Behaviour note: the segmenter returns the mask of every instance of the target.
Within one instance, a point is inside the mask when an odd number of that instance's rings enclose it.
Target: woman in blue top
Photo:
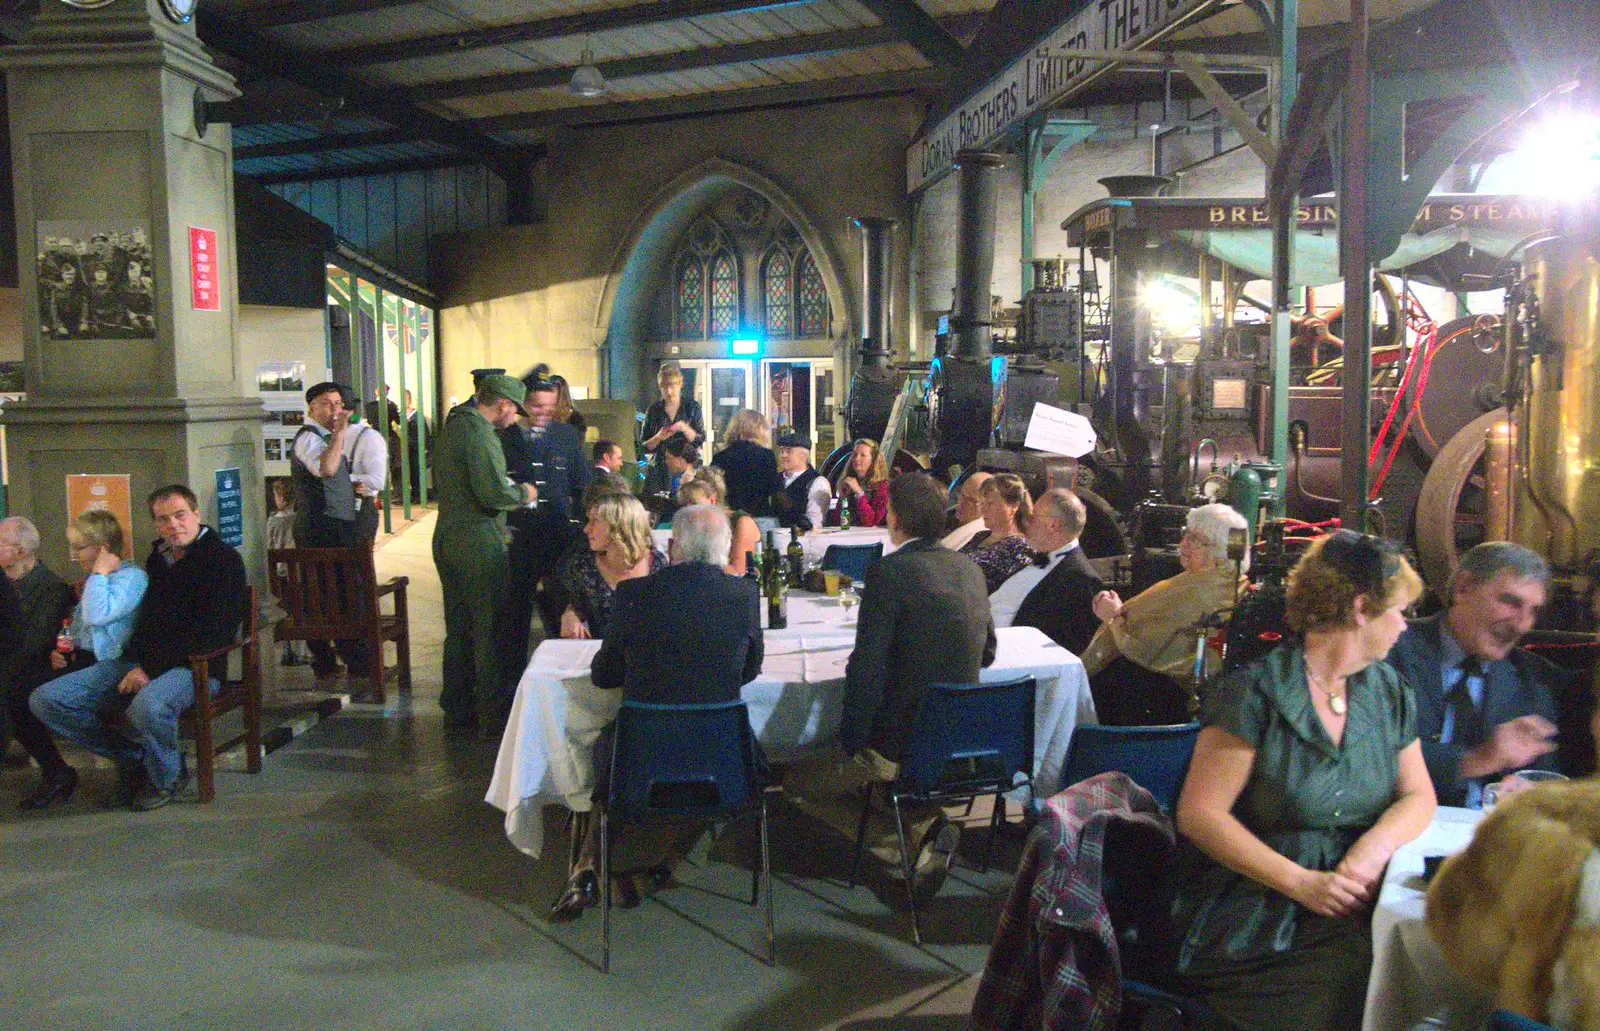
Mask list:
[[[71,556],[88,574],[82,586],[80,603],[74,608],[71,632],[77,651],[94,654],[87,664],[118,658],[133,631],[138,609],[148,586],[148,578],[144,568],[121,558],[124,542],[123,530],[117,518],[105,510],[88,510],[74,519],[67,532]],[[58,651],[51,656],[52,666],[60,671],[68,666],[68,656]]]

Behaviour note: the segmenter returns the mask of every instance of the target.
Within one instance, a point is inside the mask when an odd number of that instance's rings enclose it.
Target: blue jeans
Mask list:
[[[128,768],[142,763],[152,785],[165,790],[177,780],[182,764],[178,735],[178,716],[194,702],[193,674],[188,667],[177,667],[151,680],[146,686],[131,695],[118,694],[117,685],[136,664],[124,659],[112,659],[50,681],[33,692],[29,705],[35,715],[56,734]],[[139,738],[134,742],[110,726],[109,719],[122,711]],[[214,695],[221,685],[213,678],[208,686]]]

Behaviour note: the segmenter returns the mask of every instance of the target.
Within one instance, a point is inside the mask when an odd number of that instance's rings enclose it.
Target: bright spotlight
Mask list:
[[[1159,277],[1144,284],[1139,293],[1140,301],[1150,313],[1153,322],[1165,335],[1177,337],[1198,336],[1201,317],[1196,296]]]
[[[1583,111],[1568,111],[1549,115],[1528,128],[1518,149],[1504,155],[1499,162],[1503,167],[1497,170],[1516,191],[1563,199],[1575,199],[1600,189],[1600,118]]]

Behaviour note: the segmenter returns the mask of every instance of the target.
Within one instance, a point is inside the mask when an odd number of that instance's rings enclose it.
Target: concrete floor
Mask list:
[[[220,772],[215,803],[183,802],[150,814],[101,811],[92,799],[111,779],[109,767],[79,752],[68,756],[85,777],[68,808],[23,818],[13,808],[37,774],[10,764],[0,772],[0,1029],[236,1029],[300,1031],[316,1028],[451,1031],[552,1028],[954,1030],[962,1027],[1010,878],[958,867],[925,922],[928,947],[917,948],[881,877],[852,891],[842,884],[849,860],[843,843],[784,806],[774,813],[778,965],[763,965],[759,911],[743,904],[752,829],[736,826],[714,844],[707,838],[675,887],[614,918],[612,974],[599,974],[598,913],[559,927],[542,918],[563,879],[564,844],[554,840],[537,863],[512,850],[502,834],[502,815],[481,801],[496,752],[493,743],[445,736],[438,707],[441,602],[429,551],[433,519],[428,515],[379,550],[380,576],[409,575],[416,686],[413,698],[347,707],[268,756],[261,776]],[[269,689],[280,708],[312,697],[308,670],[268,666]],[[1013,868],[1021,836],[1014,828],[994,857],[1003,869]]]

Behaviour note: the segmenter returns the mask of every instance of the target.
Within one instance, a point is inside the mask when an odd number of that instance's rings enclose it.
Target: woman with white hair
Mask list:
[[[1249,551],[1238,569],[1226,559],[1230,532],[1248,532],[1248,521],[1230,506],[1213,503],[1190,510],[1179,546],[1180,573],[1123,602],[1114,591],[1103,591],[1093,599],[1093,612],[1103,623],[1082,655],[1101,722],[1112,725],[1146,725],[1185,722],[1190,719],[1189,700],[1195,688],[1194,667],[1196,628],[1201,624],[1216,625],[1230,615],[1239,591],[1239,574],[1248,569]],[[1207,645],[1207,674],[1220,667],[1221,655]]]
[[[773,515],[772,497],[782,492],[784,486],[771,445],[771,430],[765,415],[750,409],[742,409],[733,416],[725,432],[727,443],[711,461],[711,465],[723,471],[727,487],[726,503],[731,510],[747,512],[753,518]]]

